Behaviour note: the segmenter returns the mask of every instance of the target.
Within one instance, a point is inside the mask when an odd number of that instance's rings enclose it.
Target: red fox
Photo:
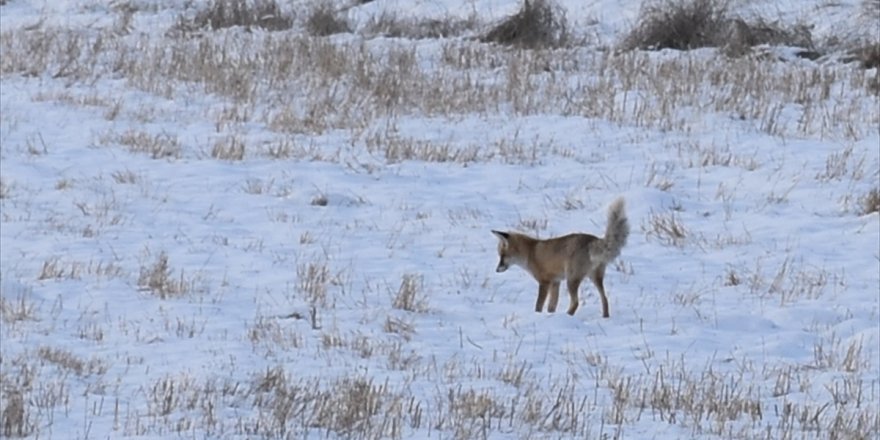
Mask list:
[[[619,256],[627,240],[630,230],[625,212],[624,199],[619,197],[609,207],[605,236],[601,239],[593,235],[577,233],[541,240],[520,233],[491,230],[499,238],[498,251],[500,259],[495,272],[504,272],[512,265],[518,265],[530,273],[539,283],[535,312],[542,312],[545,302],[549,296],[548,312],[553,313],[557,308],[560,281],[565,279],[570,296],[570,304],[567,313],[572,316],[578,308],[578,289],[583,279],[588,276],[598,290],[602,304],[602,317],[609,318],[609,306],[603,284],[604,275],[607,264]]]

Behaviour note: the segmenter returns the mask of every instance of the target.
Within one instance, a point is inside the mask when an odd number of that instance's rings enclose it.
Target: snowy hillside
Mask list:
[[[256,13],[253,26],[199,26],[218,2],[5,0],[0,7],[0,423],[3,438],[355,438],[860,439],[880,436],[880,75],[834,51],[810,61],[789,45],[758,45],[734,56],[720,49],[625,51],[619,45],[639,19],[639,1],[561,1],[570,36],[562,47],[527,50],[478,40],[521,6],[516,0],[376,0],[359,5],[279,1],[278,14]],[[603,235],[609,203],[623,195],[633,233],[605,277],[612,315],[603,320],[597,293],[589,282],[582,284],[577,315],[534,313],[537,283],[521,268],[498,274],[495,229],[518,231],[545,238],[577,231]],[[735,2],[733,13],[810,31],[816,47],[842,47],[841,41],[880,41],[866,1]],[[349,31],[314,34],[344,24]],[[408,38],[415,31],[444,38]]]

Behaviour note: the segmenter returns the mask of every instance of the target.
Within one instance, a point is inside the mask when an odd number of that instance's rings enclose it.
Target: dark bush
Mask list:
[[[325,36],[342,33],[347,33],[351,32],[351,28],[346,19],[337,12],[333,10],[332,6],[326,3],[320,5],[312,9],[308,16],[306,23],[306,27],[309,34],[317,36]]]
[[[746,53],[750,47],[763,44],[792,46],[813,49],[810,27],[802,25],[784,26],[778,22],[771,22],[760,18],[748,20],[731,17],[727,0],[653,0],[643,4],[639,20],[636,25],[624,38],[622,46],[625,50],[640,49],[670,49],[686,50],[705,47],[722,47],[729,55],[740,55]]]
[[[568,30],[564,14],[560,8],[548,0],[524,0],[522,7],[518,12],[502,21],[481,38],[482,41],[527,48],[556,47],[564,45],[568,39]]]
[[[848,55],[844,60],[848,62],[859,62],[861,66],[866,69],[880,68],[880,43],[874,43],[872,44],[866,44],[849,51]]]
[[[718,37],[720,26],[727,20],[728,6],[726,1],[716,0],[660,0],[643,3],[638,22],[625,38],[623,45],[626,49],[664,49],[668,48],[685,50],[703,47],[718,46],[721,41]]]

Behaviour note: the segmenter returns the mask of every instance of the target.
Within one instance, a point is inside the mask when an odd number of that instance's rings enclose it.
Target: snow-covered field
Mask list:
[[[356,32],[316,38],[305,33],[302,2],[281,5],[297,14],[292,29],[275,32],[241,27],[181,33],[179,23],[196,15],[205,4],[178,0],[124,2],[8,0],[0,8],[0,406],[0,436],[48,439],[125,438],[607,438],[860,439],[880,436],[880,219],[867,200],[880,178],[880,104],[876,72],[828,58],[811,61],[790,56],[792,49],[762,47],[739,59],[711,50],[618,53],[612,48],[638,16],[638,1],[561,1],[582,44],[568,49],[526,51],[472,41],[495,21],[518,10],[516,0],[377,0],[344,11]],[[593,285],[582,284],[577,315],[534,313],[537,283],[519,268],[497,275],[494,229],[516,230],[547,237],[576,231],[603,234],[607,207],[617,196],[625,196],[632,233],[621,257],[605,275],[612,316],[604,320]],[[744,11],[812,23],[816,39],[867,31],[860,1],[783,1],[740,4]],[[382,13],[413,19],[476,20],[469,34],[447,39],[386,38],[359,32]]]

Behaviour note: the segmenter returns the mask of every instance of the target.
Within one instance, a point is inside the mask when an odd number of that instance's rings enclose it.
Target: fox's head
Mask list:
[[[510,233],[492,230],[492,233],[497,236],[499,240],[498,246],[499,262],[495,272],[505,272],[511,265],[516,263],[512,259],[510,251],[510,245],[509,241],[510,237]]]

